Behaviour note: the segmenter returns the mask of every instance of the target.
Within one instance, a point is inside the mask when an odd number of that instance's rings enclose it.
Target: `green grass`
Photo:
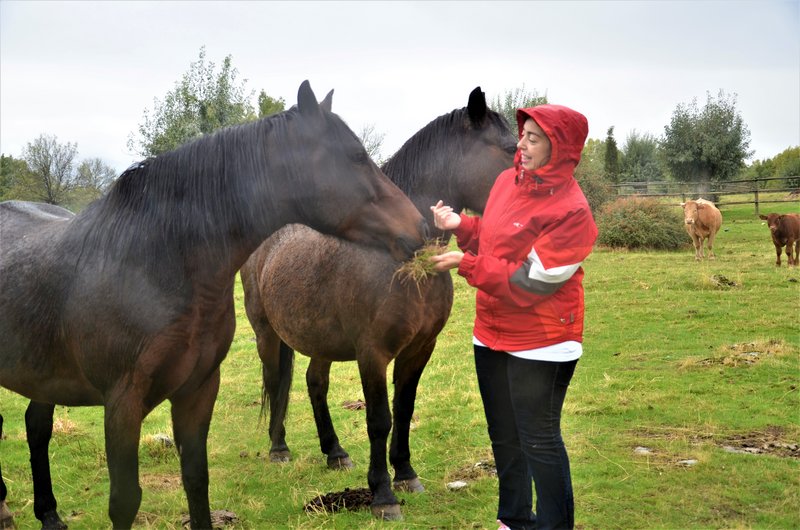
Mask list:
[[[746,438],[783,447],[800,443],[800,268],[774,267],[774,251],[766,225],[754,216],[752,205],[723,208],[724,223],[716,244],[717,261],[695,262],[692,249],[678,252],[628,252],[597,249],[586,262],[586,344],[565,404],[563,429],[572,464],[577,526],[583,529],[800,528],[800,459],[797,455],[732,453],[723,448]],[[260,371],[251,329],[244,314],[241,288],[236,293],[238,328],[228,357],[222,366],[222,382],[209,440],[212,509],[230,509],[241,518],[236,528],[419,528],[495,528],[496,479],[473,466],[492,459],[475,377],[470,342],[475,293],[457,276],[454,310],[421,381],[411,439],[413,462],[427,490],[424,494],[400,493],[405,520],[396,524],[376,521],[366,511],[307,515],[302,506],[318,494],[365,486],[369,451],[364,412],[342,409],[343,401],[363,398],[355,363],[334,364],[331,377],[330,408],[340,438],[357,465],[351,472],[329,472],[319,449],[304,383],[306,358],[298,355],[287,429],[295,460],[285,465],[271,465],[265,457],[269,447],[263,422],[259,423]],[[102,408],[56,408],[57,430],[50,447],[55,491],[61,512],[73,529],[107,528],[108,483],[102,437]],[[140,468],[144,495],[137,528],[179,528],[181,515],[187,512],[175,450],[165,450],[151,435],[171,432],[168,405],[161,405],[144,421]],[[10,506],[21,529],[40,527],[34,518],[23,417],[26,400],[0,389],[0,410],[5,418],[6,439],[0,443],[0,461],[8,485]],[[445,485],[456,478],[469,481],[468,489],[451,493]],[[797,211],[797,204],[781,204],[765,211]],[[737,283],[731,288],[714,284],[714,275]],[[637,446],[649,448],[647,455],[635,452]]]

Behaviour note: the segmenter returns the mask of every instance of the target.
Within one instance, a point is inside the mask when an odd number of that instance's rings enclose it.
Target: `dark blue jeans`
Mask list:
[[[476,370],[499,480],[499,495],[498,518],[513,529],[571,529],[574,525],[574,504],[569,462],[560,428],[561,410],[577,361],[563,362],[534,361],[515,357],[505,352],[498,352],[485,347],[475,346],[475,358]],[[536,492],[536,513],[532,511],[532,481]]]

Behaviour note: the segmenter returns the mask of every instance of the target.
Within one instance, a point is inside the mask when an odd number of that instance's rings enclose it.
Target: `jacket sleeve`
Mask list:
[[[481,218],[477,216],[470,216],[460,213],[461,223],[453,232],[456,237],[458,247],[464,252],[478,253],[478,251],[481,223]]]
[[[529,250],[524,260],[512,261],[485,254],[465,254],[457,272],[464,277],[470,285],[492,296],[522,307],[535,305],[554,293],[571,278],[591,251],[597,236],[597,229],[589,209],[578,209],[568,213],[563,217],[545,227],[533,241],[522,242]]]

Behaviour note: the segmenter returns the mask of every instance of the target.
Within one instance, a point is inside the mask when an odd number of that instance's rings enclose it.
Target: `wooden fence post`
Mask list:
[[[755,212],[755,216],[758,217],[759,215],[759,201],[758,182],[754,180],[754,198]]]

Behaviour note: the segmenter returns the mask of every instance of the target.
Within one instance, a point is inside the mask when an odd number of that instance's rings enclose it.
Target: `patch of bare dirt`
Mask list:
[[[768,426],[763,430],[740,434],[733,434],[722,438],[712,433],[690,432],[685,429],[637,430],[632,434],[633,438],[642,438],[672,440],[685,440],[691,444],[698,444],[711,442],[729,452],[768,455],[785,458],[800,458],[800,443],[795,439],[790,438],[791,434],[784,428],[779,426]],[[650,450],[646,447],[638,446],[633,451],[638,454],[658,456],[656,452]]]
[[[369,509],[373,499],[371,491],[367,488],[354,488],[356,489],[345,488],[345,490],[338,492],[330,492],[316,497],[304,505],[305,512],[320,513],[334,513],[341,510],[345,510],[356,511],[364,509]],[[400,504],[404,503],[401,499]]]
[[[691,366],[723,366],[734,367],[752,365],[771,356],[779,356],[789,354],[793,349],[783,341],[774,339],[741,343],[723,346],[716,352],[712,356],[700,359],[687,359],[680,366],[684,368]]]
[[[783,429],[779,427],[769,427],[764,431],[757,431],[740,435],[734,435],[722,441],[718,444],[726,450],[731,452],[753,454],[764,454],[786,458],[800,458],[800,445],[795,441],[787,440],[786,435]]]
[[[212,529],[218,529],[223,528],[226,526],[233,525],[239,521],[238,517],[235,513],[225,510],[215,510],[211,512]],[[185,528],[189,528],[190,524],[190,516],[186,514],[181,517],[181,525]]]
[[[366,403],[362,400],[346,400],[341,404],[344,409],[349,410],[362,410],[366,409]]]
[[[142,474],[140,479],[143,488],[157,490],[176,490],[182,488],[182,481],[180,475],[174,474]]]
[[[497,476],[497,473],[494,461],[490,460],[483,460],[464,467],[451,474],[448,479],[450,481],[463,481],[467,482],[485,477]]]

